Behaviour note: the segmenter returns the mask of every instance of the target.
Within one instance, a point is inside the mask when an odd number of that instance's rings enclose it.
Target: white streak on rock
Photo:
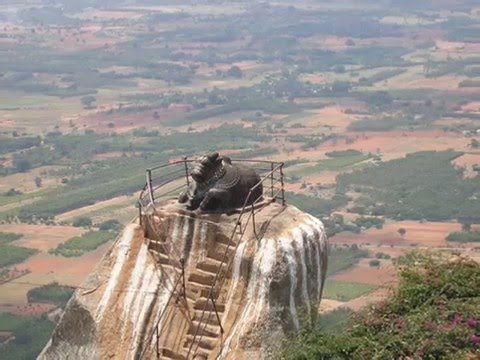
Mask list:
[[[300,326],[297,314],[294,295],[296,290],[297,282],[297,278],[296,261],[295,257],[294,250],[291,243],[291,239],[282,237],[279,242],[282,249],[286,258],[289,267],[290,277],[290,296],[289,307],[294,327],[298,330]]]
[[[235,293],[237,289],[237,285],[240,278],[240,272],[242,261],[244,251],[246,246],[246,242],[242,242],[237,248],[233,264],[233,270],[232,279],[227,299],[225,308],[226,310],[222,318],[222,322],[225,322],[229,315],[229,310],[231,306]]]
[[[307,312],[310,313],[310,298],[308,293],[307,280],[307,269],[306,264],[304,234],[301,227],[293,230],[292,233],[293,239],[296,245],[297,249],[300,258],[300,262],[302,277],[301,275],[302,295],[303,299],[307,309]]]
[[[128,324],[136,324],[136,318],[132,316],[132,305],[138,296],[138,290],[145,275],[145,273],[148,255],[148,246],[144,243],[143,243],[139,252],[137,258],[135,265],[130,277],[127,288],[128,290],[125,297],[123,301],[123,315],[126,320],[128,319],[128,321],[124,321],[122,331],[123,335]]]
[[[109,280],[104,293],[100,301],[95,314],[95,318],[97,322],[100,322],[103,316],[105,310],[114,291],[116,287],[125,262],[128,257],[130,250],[130,244],[133,238],[137,225],[133,224],[129,224],[125,230],[118,246],[118,253],[115,258],[116,260],[111,272]]]
[[[246,303],[241,315],[235,324],[224,344],[221,355],[221,357],[226,355],[230,349],[230,345],[233,340],[246,333],[245,328],[252,325],[252,321],[254,318],[258,319],[266,305],[266,297],[273,274],[272,273],[276,260],[275,240],[271,239],[263,239],[255,255],[252,266],[252,273],[247,292]]]
[[[133,332],[133,343],[136,349],[139,345],[140,338],[139,337],[142,332],[145,325],[147,324],[146,317],[148,314],[148,310],[151,306],[153,301],[156,301],[156,290],[159,284],[159,278],[153,266],[149,264],[146,270],[146,274],[143,278],[142,285],[140,289],[139,299],[140,301],[137,300],[133,311],[137,316],[135,317],[136,323]]]

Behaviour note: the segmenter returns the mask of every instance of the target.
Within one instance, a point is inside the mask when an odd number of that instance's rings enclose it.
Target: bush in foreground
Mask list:
[[[326,333],[318,324],[307,329],[287,343],[281,356],[284,359],[407,359],[469,359],[480,355],[480,265],[474,261],[461,258],[452,259],[445,256],[426,256],[412,253],[399,261],[400,284],[389,300],[368,308],[353,318],[346,331],[339,331],[334,335]]]

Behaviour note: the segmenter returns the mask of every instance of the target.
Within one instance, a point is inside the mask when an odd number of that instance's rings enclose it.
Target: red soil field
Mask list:
[[[165,122],[182,117],[190,109],[190,105],[173,105],[166,109],[159,108],[151,110],[147,112],[135,113],[136,114],[114,113],[110,114],[103,112],[101,112],[83,117],[78,122],[80,124],[93,129],[97,132],[111,132],[113,131],[121,133],[127,132],[139,127],[147,127],[165,125]],[[154,117],[155,110],[158,114],[158,118]]]
[[[43,251],[47,251],[55,247],[73,237],[80,235],[86,231],[81,228],[69,226],[57,226],[39,225],[17,224],[0,224],[0,232],[9,232],[23,234],[23,238],[22,238],[13,244],[20,246],[37,249]]]
[[[385,224],[383,229],[370,229],[360,234],[356,234],[345,232],[338,234],[331,238],[331,243],[340,245],[345,244],[351,245],[352,244],[367,244],[385,246],[410,246],[414,245],[432,247],[463,247],[458,244],[449,244],[445,239],[448,234],[452,232],[461,230],[461,225],[458,223],[441,222],[435,223],[431,222],[427,223],[423,223],[412,221],[402,221],[400,222],[389,222]],[[406,235],[402,238],[398,233],[399,228],[407,229]]]
[[[29,269],[33,272],[26,278],[36,279],[40,279],[44,278],[46,283],[53,281],[57,281],[62,284],[74,286],[80,285],[100,260],[103,256],[106,250],[112,245],[108,243],[101,246],[94,251],[79,257],[66,258],[66,257],[52,255],[47,253],[42,253],[28,259],[23,263],[17,266],[18,269]]]
[[[331,277],[330,279],[334,281],[341,281],[377,285],[389,285],[394,283],[397,281],[395,268],[390,260],[380,260],[380,267],[373,267],[369,266],[369,261],[372,259],[361,259],[361,261],[355,266],[345,271]]]

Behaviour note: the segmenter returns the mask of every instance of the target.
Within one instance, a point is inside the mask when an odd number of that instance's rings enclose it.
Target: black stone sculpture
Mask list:
[[[260,178],[252,168],[242,165],[232,164],[231,159],[215,152],[204,156],[200,160],[195,166],[190,175],[194,181],[186,192],[180,195],[178,201],[181,203],[186,203],[189,210],[194,210],[199,209],[203,211],[220,211],[242,207],[251,189],[260,182]],[[250,205],[262,196],[263,192],[262,184],[259,184],[252,193],[247,204]]]

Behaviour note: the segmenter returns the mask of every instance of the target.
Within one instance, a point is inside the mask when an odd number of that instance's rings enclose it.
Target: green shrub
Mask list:
[[[117,232],[121,230],[122,225],[118,220],[114,219],[110,219],[99,224],[98,226],[101,231],[113,231]]]
[[[358,226],[367,229],[374,227],[377,229],[382,229],[385,222],[386,221],[382,218],[374,217],[363,217],[363,216],[354,220],[354,223]]]
[[[379,267],[380,265],[380,261],[377,259],[373,259],[369,261],[369,266],[372,267]]]
[[[307,327],[299,334],[286,343],[279,357],[286,360],[329,359],[359,360],[368,359],[468,359],[477,358],[480,350],[478,346],[480,327],[480,264],[471,260],[458,258],[454,260],[446,255],[429,256],[412,253],[399,261],[399,270],[400,284],[387,301],[367,308],[351,320],[346,330],[332,334],[322,330],[320,323],[314,323]]]
[[[80,217],[75,219],[74,220],[72,224],[72,225],[76,227],[88,227],[92,226],[92,220],[88,217]]]
[[[68,301],[71,297],[74,291],[72,287],[60,285],[56,282],[55,282],[31,289],[27,292],[27,296],[28,302],[45,303],[51,303],[63,307]]]

